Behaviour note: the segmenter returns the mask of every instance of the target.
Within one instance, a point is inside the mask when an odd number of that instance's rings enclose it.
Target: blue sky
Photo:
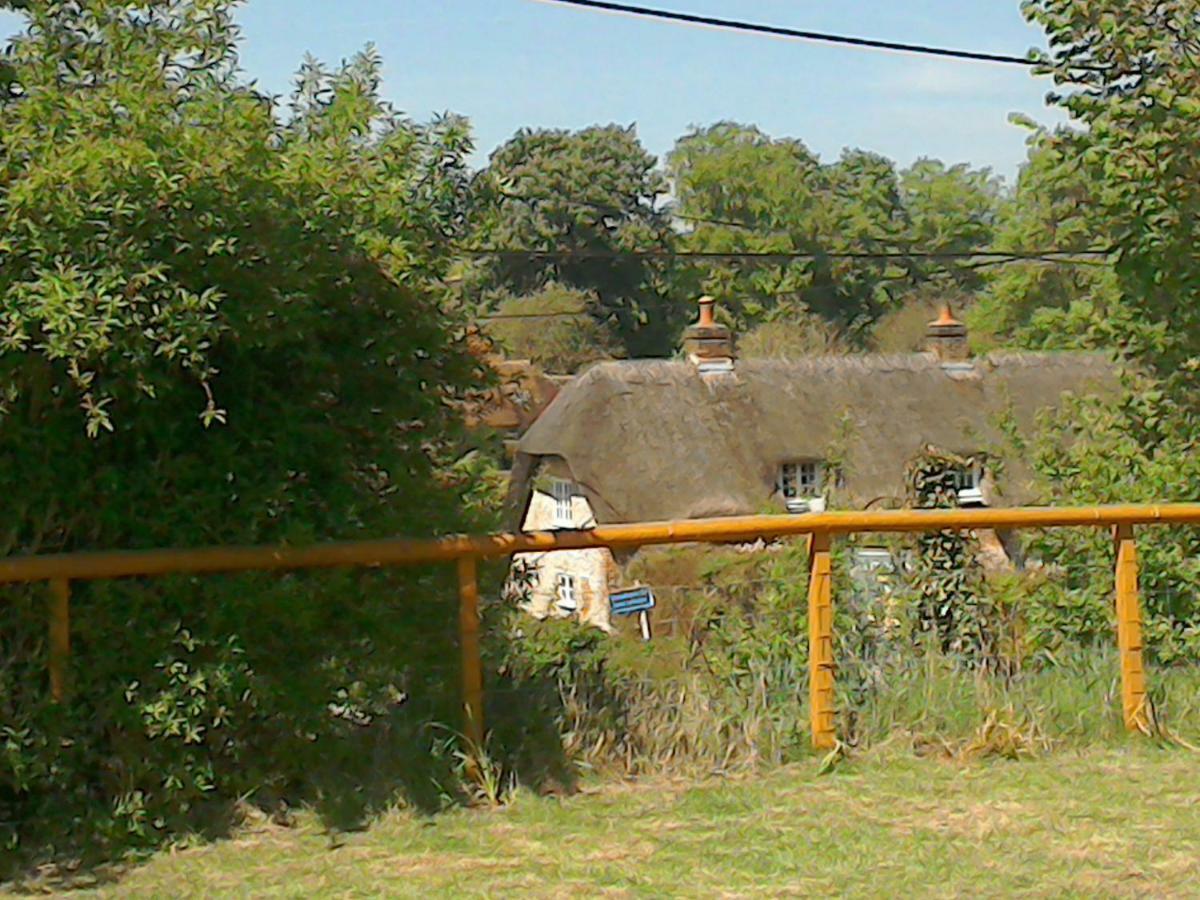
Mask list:
[[[655,153],[664,153],[690,126],[728,119],[754,123],[772,135],[798,137],[827,160],[849,145],[877,151],[905,166],[921,155],[988,166],[1011,179],[1024,156],[1025,131],[1007,122],[1009,112],[1021,112],[1050,125],[1063,119],[1043,104],[1051,84],[1018,67],[950,61],[849,49],[643,21],[529,0],[249,0],[238,13],[245,37],[241,61],[248,76],[273,93],[287,93],[294,70],[306,51],[333,64],[373,41],[384,57],[386,98],[417,119],[447,109],[467,115],[474,125],[479,160],[521,126],[577,128],[596,123],[636,123],[643,142]],[[1020,55],[1043,41],[1040,32],[1023,22],[1015,0],[645,0],[645,5],[817,30]],[[0,33],[12,31],[14,18],[0,16]]]

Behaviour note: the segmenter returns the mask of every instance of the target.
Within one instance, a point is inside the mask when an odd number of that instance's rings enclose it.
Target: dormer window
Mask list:
[[[554,501],[554,516],[553,521],[555,526],[569,528],[574,525],[573,512],[573,506],[574,486],[570,481],[557,479],[552,482],[552,494]]]
[[[959,506],[981,506],[986,505],[982,490],[984,475],[984,468],[981,462],[975,461],[957,471],[955,484]]]
[[[822,497],[824,489],[824,465],[818,461],[791,461],[781,464],[778,477],[778,490],[790,512],[807,512],[813,505],[813,501]]]

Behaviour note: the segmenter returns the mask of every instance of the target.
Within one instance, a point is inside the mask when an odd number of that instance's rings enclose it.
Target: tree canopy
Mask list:
[[[370,50],[332,71],[306,62],[285,117],[237,76],[232,2],[208,0],[137,4],[89,0],[26,4],[27,25],[5,55],[8,88],[0,104],[0,485],[6,498],[3,553],[283,542],[385,534],[432,534],[469,528],[477,484],[455,461],[463,443],[455,400],[482,379],[462,340],[463,320],[444,303],[451,248],[462,234],[468,189],[466,125],[450,117],[419,125],[395,113],[379,99],[379,60]],[[49,847],[61,855],[156,840],[248,790],[283,785],[315,797],[321,760],[360,758],[367,723],[385,721],[393,743],[419,749],[409,787],[427,791],[431,736],[420,715],[453,719],[453,687],[431,667],[450,653],[451,616],[427,573],[377,574],[369,591],[357,576],[185,578],[78,585],[72,612],[76,682],[66,705],[49,704],[43,679],[45,621],[42,588],[9,589],[0,611],[0,870]],[[424,713],[396,712],[401,697],[421,695]]]
[[[989,173],[923,159],[903,173],[881,155],[849,149],[835,162],[823,163],[798,140],[771,138],[754,127],[725,122],[684,135],[666,160],[680,218],[690,230],[680,241],[686,249],[708,253],[746,253],[766,255],[763,259],[700,260],[684,268],[679,280],[693,291],[715,295],[743,329],[772,319],[797,320],[814,313],[861,344],[867,342],[871,325],[884,313],[899,306],[915,287],[933,279],[966,288],[979,280],[965,267],[949,267],[909,255],[913,252],[966,252],[989,244],[999,188]],[[804,254],[793,260],[773,258],[769,254]],[[881,258],[854,258],[854,254],[879,254]]]
[[[631,357],[669,353],[686,310],[671,301],[664,276],[669,262],[654,256],[671,249],[671,224],[659,205],[667,186],[654,157],[642,147],[633,128],[606,126],[574,131],[523,129],[491,155],[488,165],[475,182],[477,219],[471,236],[476,246],[499,251],[481,258],[467,283],[517,296],[532,294],[554,283],[590,293],[595,299],[589,310],[603,327],[611,329]]]
[[[228,2],[137,10],[120,3],[31,6],[29,30],[16,40],[10,59],[21,90],[0,108],[0,292],[4,297],[0,369],[8,415],[0,422],[12,473],[31,464],[20,456],[23,439],[63,443],[64,457],[92,467],[140,448],[176,463],[203,448],[212,464],[224,446],[233,454],[220,471],[245,479],[238,493],[244,523],[266,513],[253,502],[248,483],[273,481],[267,492],[297,490],[294,472],[321,472],[356,492],[362,488],[356,470],[369,463],[394,476],[430,470],[421,442],[395,438],[398,423],[421,420],[434,436],[450,427],[444,393],[469,385],[472,375],[439,304],[439,286],[467,187],[463,158],[469,142],[463,124],[449,119],[420,127],[397,116],[377,99],[379,60],[369,51],[332,74],[311,63],[302,70],[287,123],[276,122],[268,101],[238,84]],[[308,480],[312,508],[330,507],[331,484]],[[84,492],[48,475],[42,488],[87,502]],[[72,417],[91,437],[110,436],[73,452]]]
[[[1052,53],[1045,63],[1061,90],[1052,98],[1083,127],[1056,134],[1053,146],[1094,186],[1090,213],[1114,248],[1116,272],[1125,308],[1126,339],[1139,356],[1166,373],[1194,367],[1200,344],[1200,246],[1196,240],[1200,218],[1200,42],[1200,12],[1192,0],[1134,0],[1130,3],[1084,0],[1027,0],[1023,7],[1027,17],[1046,31]]]
[[[1128,363],[1122,392],[1106,401],[1082,400],[1069,406],[1027,445],[1051,501],[1062,503],[1195,500],[1200,422],[1195,380],[1200,367],[1200,257],[1196,242],[1200,195],[1200,10],[1192,0],[1027,0],[1025,15],[1046,30],[1052,55],[1045,62],[1061,91],[1051,98],[1074,117],[1075,127],[1038,136],[1001,239],[1021,242],[1048,234],[1070,245],[1111,248],[1111,263],[1065,276],[1009,270],[983,302],[987,313],[1017,325],[1013,337],[1024,342],[1109,348]],[[1142,582],[1146,594],[1147,646],[1161,660],[1196,657],[1195,625],[1200,593],[1200,542],[1193,528],[1161,533],[1144,551]],[[1085,598],[1102,628],[1107,628],[1111,580],[1090,575],[1079,560],[1105,558],[1108,549],[1096,535],[1048,534],[1033,548],[1042,558],[1076,562],[1070,585],[1077,606]]]
[[[597,303],[595,295],[551,282],[533,293],[499,300],[494,315],[485,321],[486,332],[511,357],[529,359],[545,371],[552,373],[572,374],[590,362],[621,356],[622,349],[612,329],[596,311]]]
[[[1100,331],[1106,321],[1119,328],[1120,290],[1111,261],[1100,256],[1065,266],[1039,260],[1014,262],[995,268],[977,293],[977,303],[970,315],[970,325],[995,340],[1044,349],[1107,345],[1113,340],[1113,331]],[[1030,133],[1028,156],[1011,195],[1005,198],[998,211],[994,249],[1032,255],[1049,248],[1067,251],[1105,250],[1111,243],[1106,223],[1096,214],[1097,185],[1053,133],[1038,128]]]

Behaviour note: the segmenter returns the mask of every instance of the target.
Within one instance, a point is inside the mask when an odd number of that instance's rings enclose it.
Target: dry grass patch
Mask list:
[[[98,892],[100,896],[457,896],[713,896],[750,897],[826,893],[859,898],[899,893],[920,896],[1193,896],[1200,873],[1200,766],[1194,754],[1133,743],[1117,749],[964,762],[915,758],[911,753],[870,753],[845,761],[832,774],[820,775],[817,759],[763,774],[685,784],[677,779],[595,786],[572,798],[540,798],[523,792],[504,810],[456,811],[430,819],[399,811],[384,816],[366,832],[342,836],[339,850],[308,814],[299,815],[296,828],[263,827],[244,831],[234,840],[160,856]]]

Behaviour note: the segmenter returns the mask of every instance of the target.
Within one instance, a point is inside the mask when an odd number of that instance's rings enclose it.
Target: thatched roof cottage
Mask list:
[[[969,354],[966,328],[947,311],[927,329],[927,352],[902,355],[844,355],[782,360],[737,359],[731,333],[713,320],[711,300],[703,300],[700,322],[688,330],[684,359],[605,362],[593,366],[565,386],[516,444],[509,509],[522,529],[587,527],[592,524],[679,519],[821,509],[834,491],[839,502],[856,507],[902,504],[907,466],[928,446],[986,462],[962,474],[962,502],[1017,504],[1030,499],[1030,470],[1009,451],[1000,428],[1004,420],[1027,432],[1040,412],[1057,407],[1066,395],[1110,390],[1116,379],[1113,362],[1103,354],[1070,352]],[[534,613],[565,612],[607,626],[607,594],[620,575],[607,550],[544,555],[531,561]]]

